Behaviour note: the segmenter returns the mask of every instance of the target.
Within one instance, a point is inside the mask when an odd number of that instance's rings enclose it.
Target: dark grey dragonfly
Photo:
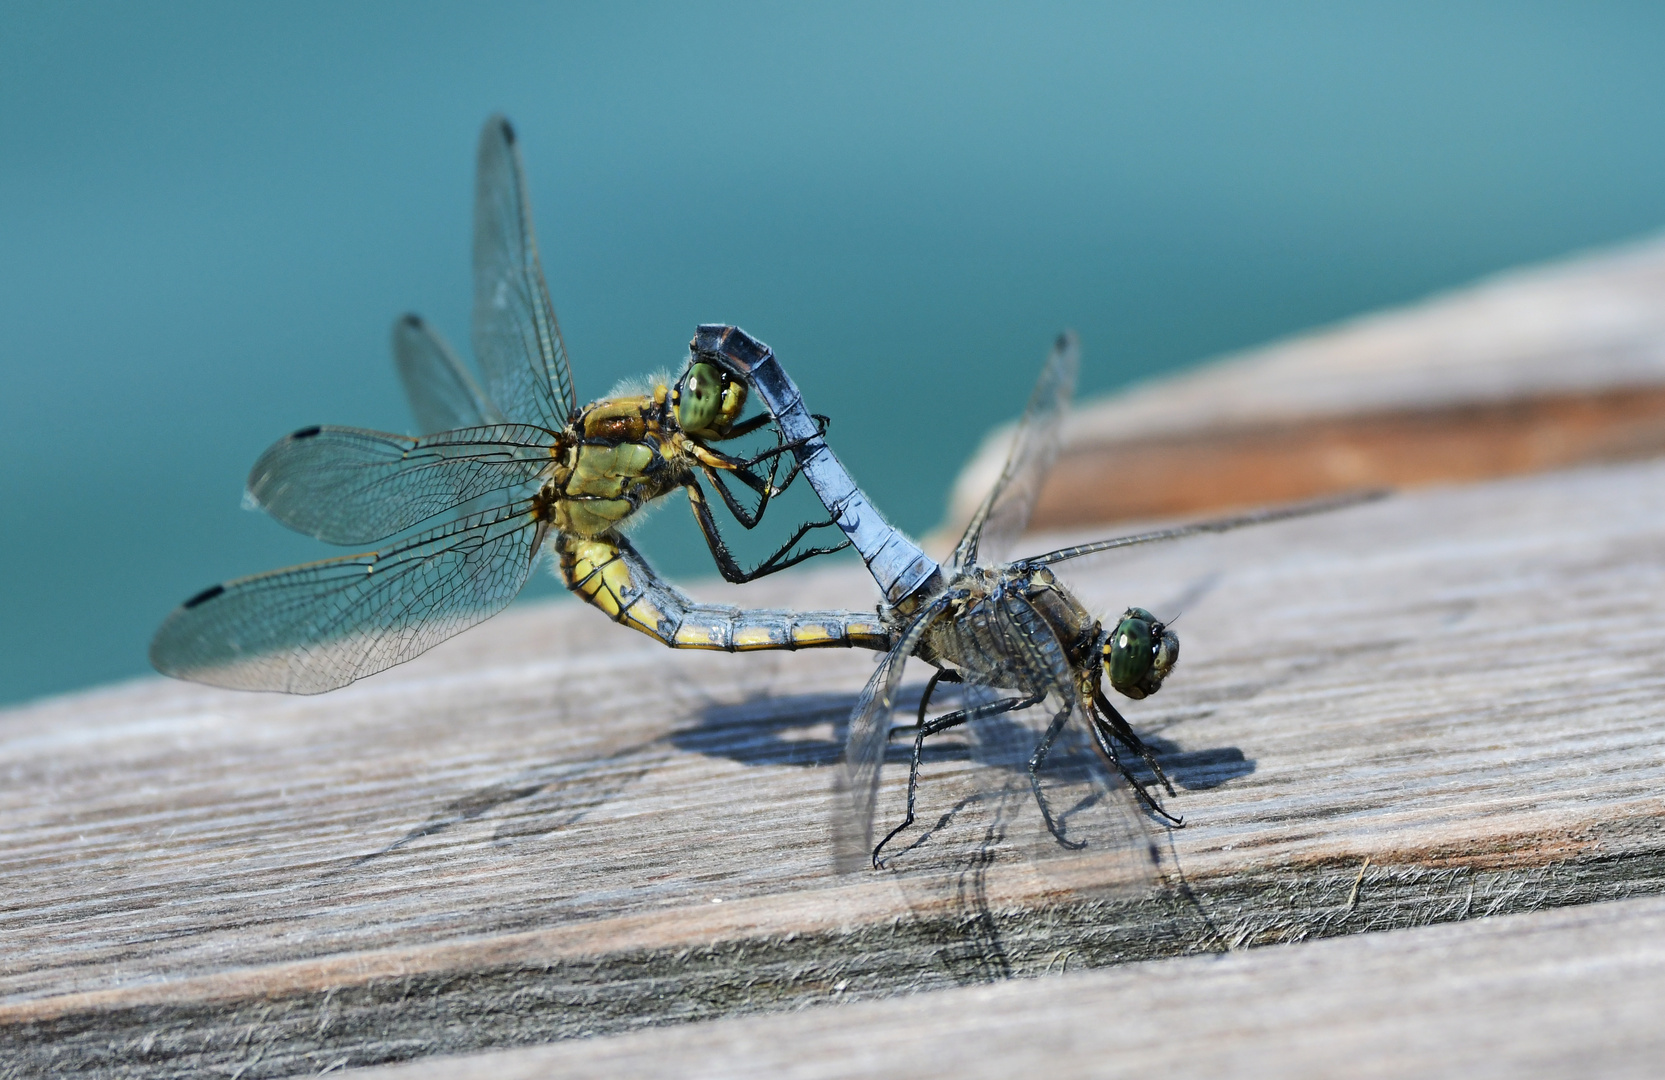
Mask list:
[[[1155,755],[1112,704],[1103,684],[1137,700],[1157,692],[1178,661],[1179,642],[1173,631],[1147,610],[1132,606],[1111,624],[1099,621],[1054,574],[1053,567],[1089,554],[1292,518],[1353,504],[1378,494],[1352,495],[1098,541],[1008,562],[1001,562],[1027,524],[1058,449],[1060,422],[1075,384],[1079,350],[1073,333],[1059,336],[1032,394],[1001,476],[966,528],[947,567],[940,566],[877,512],[815,431],[797,389],[767,346],[732,326],[701,326],[694,342],[694,355],[722,363],[751,379],[797,454],[804,475],[865,560],[887,600],[880,613],[893,642],[864,689],[853,712],[846,743],[845,780],[854,801],[854,835],[876,867],[883,848],[914,821],[922,746],[931,736],[966,725],[977,731],[989,754],[1027,773],[1028,786],[1051,841],[1068,850],[1088,844],[1089,803],[1101,814],[1110,791],[1122,785],[1152,816],[1177,826],[1154,789],[1174,793]],[[904,819],[873,844],[879,781],[906,664],[914,656],[936,667],[918,707]],[[967,706],[926,721],[930,698],[941,683],[966,683],[983,690]],[[1048,708],[1025,743],[1017,715],[1043,703]],[[1142,763],[1152,780],[1135,775],[1134,763]],[[1124,824],[1113,830],[1124,842],[1131,830]]]

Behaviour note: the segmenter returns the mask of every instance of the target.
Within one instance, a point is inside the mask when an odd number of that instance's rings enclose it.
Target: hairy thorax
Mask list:
[[[561,532],[594,538],[614,529],[647,503],[678,488],[687,474],[685,436],[665,420],[664,387],[657,387],[654,394],[609,399],[586,407],[575,416],[555,451],[558,460],[551,479],[552,525]]]
[[[1024,609],[1047,624],[1074,672],[1092,670],[1092,651],[1100,625],[1044,566],[1020,573],[1000,567],[974,569],[957,576],[947,588],[967,592],[934,619],[916,654],[937,665],[953,667],[984,684],[1024,690],[1044,688],[1028,685],[1036,680],[1023,673],[1024,661],[1011,651],[1009,628],[1014,614]]]

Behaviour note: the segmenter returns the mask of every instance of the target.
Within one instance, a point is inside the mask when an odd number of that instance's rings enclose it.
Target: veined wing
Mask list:
[[[303,429],[277,442],[259,458],[248,477],[247,497],[287,526],[332,544],[374,543],[438,515],[481,500],[495,499],[500,504],[524,497],[550,463],[551,436],[542,429],[522,424],[460,429],[417,438],[348,427],[321,426]]]
[[[1288,505],[1258,510],[1236,515],[1077,545],[1021,560],[1022,565],[1050,565],[1109,550],[1177,539],[1196,535],[1226,532],[1241,528],[1334,511],[1383,499],[1392,494],[1390,489],[1370,489]]]
[[[892,714],[907,660],[917,648],[930,625],[948,605],[966,596],[963,590],[951,589],[936,596],[904,626],[893,648],[885,654],[862,691],[853,710],[846,741],[844,768],[840,783],[846,788],[852,804],[851,828],[839,830],[837,858],[840,868],[847,871],[868,866],[874,841],[875,809],[881,768],[887,752]]]
[[[1004,469],[969,524],[956,549],[952,564],[956,569],[1002,561],[1028,523],[1046,477],[1056,458],[1060,444],[1062,419],[1075,386],[1079,362],[1078,342],[1075,333],[1067,331],[1059,335],[1020,421]]]
[[[454,351],[439,333],[417,315],[408,313],[395,321],[392,333],[394,363],[418,425],[424,434],[501,424],[507,422]]]
[[[568,360],[538,258],[523,169],[513,129],[506,118],[494,115],[485,124],[479,140],[475,213],[473,339],[477,359],[486,378],[490,399],[512,421],[560,429],[577,406]]]
[[[1018,596],[1010,593],[985,603],[972,633],[991,651],[993,687],[974,687],[964,698],[974,715],[963,729],[969,767],[932,767],[920,782],[917,832],[896,837],[887,862],[919,912],[946,912],[953,920],[955,949],[978,963],[1001,956],[999,936],[988,938],[992,897],[1033,896],[1062,909],[1150,884],[1156,870],[1155,850],[1125,783],[1097,750],[1066,654],[1047,622]],[[999,708],[1035,700],[1015,687],[1026,682],[1043,700],[1024,708]],[[1049,747],[1032,778],[1029,764],[1049,738]]]
[[[1030,708],[983,720],[973,726],[979,778],[989,785],[1003,785],[1003,794],[1018,795],[1005,815],[1004,838],[1029,859],[1051,860],[1077,851],[1123,867],[1123,872],[1098,876],[1101,884],[1120,884],[1149,877],[1148,839],[1125,781],[1096,748],[1091,727],[1091,704],[1085,699],[1064,647],[1047,620],[1015,589],[1002,596],[992,619],[993,638],[1008,652],[1005,671],[1027,671],[1030,684],[1049,690],[1046,700]],[[1050,735],[1052,740],[1032,781],[1028,764]]]
[[[235,580],[206,590],[169,614],[151,643],[150,660],[166,675],[229,688],[315,693],[331,690],[405,661],[503,609],[521,589],[533,565],[541,534],[529,501],[468,516],[380,551],[317,562]]]

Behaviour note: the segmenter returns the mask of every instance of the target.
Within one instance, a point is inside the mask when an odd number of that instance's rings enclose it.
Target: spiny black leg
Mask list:
[[[784,492],[797,472],[795,463],[785,483],[776,484],[779,462],[778,458],[766,478],[757,474],[748,468],[725,469],[720,472],[709,466],[701,466],[708,479],[718,491],[729,510],[746,529],[754,528],[761,519],[770,500]],[[755,509],[747,509],[735,499],[722,478],[725,474],[734,476],[759,495],[759,499]]]
[[[889,832],[872,850],[872,864],[878,870],[880,852],[885,845],[914,822],[918,776],[924,739],[929,735],[960,725],[970,719],[971,710],[959,710],[938,718],[927,725],[923,723],[917,726],[914,747],[910,763],[906,814],[903,822]]]
[[[685,485],[695,517],[724,579],[732,583],[745,583],[789,567],[817,555],[835,552],[851,545],[849,539],[835,546],[822,548],[810,548],[789,558],[784,557],[810,530],[831,525],[830,521],[801,526],[787,543],[752,571],[742,570],[729,551],[712,515],[704,494],[697,481],[690,478]]]
[[[1122,763],[1110,739],[1115,734],[1104,721],[1094,715],[1090,726],[1096,747],[1107,763],[1117,771],[1129,785],[1139,802],[1150,812],[1162,818],[1175,827],[1183,827],[1183,819],[1168,812],[1149,793],[1144,786]]]
[[[1161,784],[1169,796],[1176,796],[1175,790],[1162,769],[1150,747],[1141,740],[1104,694],[1101,687],[1094,684],[1094,701],[1117,737],[1139,754]]]
[[[773,415],[765,411],[731,427],[723,437],[727,439],[739,438],[752,433],[772,423],[775,419]]]
[[[778,495],[787,489],[800,471],[798,463],[792,460],[785,480],[777,483],[778,469],[787,452],[799,449],[824,435],[830,424],[830,418],[820,414],[811,414],[817,425],[816,434],[788,442],[783,442],[777,429],[776,446],[749,457],[741,457],[725,453],[701,441],[702,448],[718,462],[724,470],[734,472],[753,490],[766,494],[771,492]],[[765,412],[730,429],[724,438],[731,439],[750,434],[775,419]],[[770,477],[766,486],[751,469],[765,461],[770,462]]]
[[[690,478],[685,484],[690,503],[698,524],[723,578],[729,582],[742,583],[748,579],[730,553],[713,518],[703,492],[696,480]]]
[[[831,553],[851,546],[851,542],[847,540],[834,547],[813,549],[788,562],[779,562],[810,530],[833,527],[837,523],[832,517],[824,520],[801,525],[791,538],[778,550],[753,571],[753,577],[763,576],[819,554]],[[761,518],[769,502],[770,494],[767,490],[763,492],[754,515],[748,519],[743,509],[735,501],[721,480],[721,474],[709,467],[704,467],[707,477],[722,496],[727,506],[745,528],[753,528]]]
[[[925,724],[924,717],[933,694],[939,682],[958,683],[964,682],[959,673],[953,669],[939,668],[933,674],[928,682],[917,711],[916,725],[895,726],[890,729],[889,738],[901,733],[914,731]]]
[[[1027,764],[1033,793],[1049,831],[1059,844],[1070,850],[1079,850],[1087,846],[1085,841],[1072,842],[1060,834],[1044,795],[1039,778],[1038,772],[1057,737],[1061,733],[1071,714],[1071,710],[1067,707],[1056,714]]]
[[[801,472],[801,463],[794,457],[790,462],[790,466],[785,480],[778,483],[774,481],[775,470],[771,468],[771,483],[774,484],[773,494],[778,495],[785,492]],[[818,434],[824,435],[830,424],[830,418],[821,414],[810,414],[817,423]],[[777,463],[782,459],[776,458]]]
[[[788,568],[815,556],[833,553],[851,547],[853,542],[847,538],[831,546],[808,548],[788,558],[785,557],[798,542],[812,530],[826,528],[836,523],[830,520],[801,524],[789,540],[751,572],[747,580],[752,580]]]
[[[739,502],[721,479],[716,470],[707,467],[702,470],[718,492],[730,512],[743,527],[750,530],[760,522],[772,495],[772,479],[766,480],[747,469],[734,470],[733,474],[759,495],[755,509],[748,509]]]
[[[926,723],[922,721],[917,727],[913,754],[911,759],[905,820],[884,837],[873,849],[872,860],[875,869],[879,869],[879,853],[888,842],[912,824],[915,819],[916,794],[924,739],[929,736],[974,719],[982,719],[1035,704],[1044,699],[1044,695],[1032,695],[1028,697],[1005,699],[964,710],[958,710]]]
[[[749,468],[769,460],[778,458],[785,453],[801,448],[822,437],[822,430],[815,434],[791,441],[780,442],[775,446],[750,457],[740,457],[727,454],[708,446],[704,448],[728,468]]]

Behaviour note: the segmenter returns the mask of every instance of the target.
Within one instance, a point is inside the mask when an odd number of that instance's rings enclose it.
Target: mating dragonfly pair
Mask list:
[[[473,340],[484,388],[438,334],[413,315],[394,325],[394,358],[423,435],[415,438],[349,427],[309,427],[280,440],[257,461],[248,481],[248,498],[291,528],[336,545],[387,544],[376,550],[239,579],[199,592],[168,616],[151,643],[150,660],[164,674],[226,687],[317,694],[405,661],[503,609],[517,594],[547,548],[565,585],[609,617],[674,647],[736,651],[858,646],[885,654],[851,716],[846,771],[857,831],[876,866],[884,845],[913,822],[922,747],[929,736],[1048,702],[1056,706],[1026,764],[1033,792],[1051,834],[1065,847],[1076,844],[1049,806],[1041,778],[1048,753],[1065,730],[1080,731],[1148,811],[1178,823],[1128,766],[1130,754],[1172,795],[1156,757],[1109,701],[1102,683],[1136,699],[1157,691],[1179,657],[1177,637],[1149,612],[1131,607],[1110,627],[1092,616],[1050,569],[1082,555],[1314,512],[1335,503],[1307,505],[1114,539],[999,563],[1026,524],[1057,449],[1058,423],[1073,389],[1078,360],[1073,336],[1060,337],[1034,391],[1005,468],[944,568],[882,519],[824,441],[827,419],[811,413],[769,348],[734,327],[701,326],[680,376],[641,393],[580,405],[537,255],[521,158],[509,122],[493,116],[480,137],[475,212]],[[658,577],[621,531],[643,506],[682,489],[721,574],[742,583],[850,545],[860,552],[885,598],[876,612],[755,610],[699,603]],[[756,527],[770,501],[802,474],[831,514],[801,527],[756,568],[742,570],[728,549],[699,479],[702,475],[743,528]],[[911,656],[936,667],[917,712],[905,819],[874,845],[877,790],[904,668]],[[944,682],[1008,692],[926,720],[932,693]],[[751,457],[726,454],[713,446],[772,426],[776,445]],[[801,546],[832,525],[846,534],[842,543]],[[753,389],[767,410],[743,420]],[[750,505],[734,495],[726,477],[752,490]]]

